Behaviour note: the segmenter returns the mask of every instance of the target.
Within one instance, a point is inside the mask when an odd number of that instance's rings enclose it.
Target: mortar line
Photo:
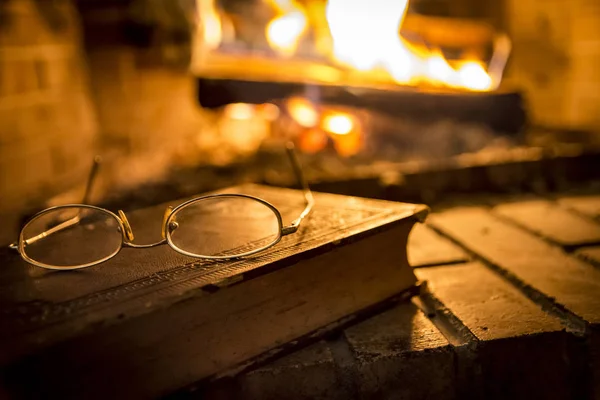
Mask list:
[[[600,217],[595,217],[593,216],[580,211],[572,207],[567,206],[557,201],[554,202],[561,208],[566,211],[568,211],[572,213],[573,214],[595,223],[600,223]]]
[[[453,351],[453,371],[457,383],[454,391],[457,398],[483,398],[482,385],[482,380],[479,368],[481,364],[477,360],[478,348],[481,341],[469,328],[423,284],[421,295],[413,297],[412,302],[447,340]],[[478,392],[479,396],[473,394]]]
[[[600,223],[600,216],[593,216],[563,203],[559,201],[559,194],[555,194],[551,195],[547,195],[543,197],[545,199],[551,202],[560,208],[573,214],[595,223]],[[591,194],[589,193],[585,194],[575,194],[570,197],[583,197],[588,196]]]
[[[422,264],[420,265],[412,266],[410,267],[416,270],[419,269],[447,266],[458,265],[468,263],[472,261],[466,258],[462,259],[460,259],[448,261],[436,262]]]
[[[585,255],[578,252],[575,252],[571,255],[578,259],[596,268],[600,268],[600,262],[590,257]],[[580,249],[584,249],[589,246],[585,246],[587,247],[583,247]]]
[[[543,233],[534,230],[518,221],[514,220],[507,216],[496,212],[492,208],[488,210],[492,216],[508,224],[523,230],[535,236],[543,241],[548,244],[561,249],[566,255],[570,255],[578,249],[580,248],[600,245],[600,240],[593,241],[576,244],[563,244],[551,238],[544,236]]]
[[[559,319],[564,326],[575,334],[582,335],[588,335],[590,330],[589,324],[585,320],[566,308],[555,300],[541,292],[534,287],[522,281],[518,276],[504,268],[488,260],[481,255],[450,235],[445,233],[442,229],[429,223],[428,226],[438,234],[464,249],[468,254],[472,256],[474,261],[478,261],[494,272],[513,286],[548,314]]]
[[[479,342],[479,340],[473,332],[441,301],[425,286],[419,296],[413,297],[412,303],[423,312],[426,317],[438,330],[452,346],[457,347]]]

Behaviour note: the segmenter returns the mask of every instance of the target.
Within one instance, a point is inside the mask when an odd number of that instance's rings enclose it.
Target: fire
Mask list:
[[[255,108],[253,105],[244,103],[233,103],[226,106],[224,110],[224,116],[229,119],[241,121],[249,120],[253,118],[255,114]]]
[[[295,52],[299,41],[307,26],[307,18],[303,12],[301,7],[292,0],[270,0],[270,2],[277,11],[279,15],[269,22],[266,29],[266,37],[271,47],[278,51],[283,55],[288,56],[292,56]]]
[[[299,148],[304,152],[315,153],[321,151],[331,142],[337,153],[343,156],[351,156],[357,154],[363,147],[364,131],[358,117],[338,107],[331,107],[321,104],[317,106],[305,97],[290,97],[285,102],[285,108],[292,121],[296,124],[297,128],[291,128],[297,138]]]
[[[278,50],[283,54],[290,57],[295,52],[300,35],[304,32],[306,25],[306,20],[303,14],[298,12],[294,12],[280,17],[270,22],[267,28],[269,42],[272,47]]]
[[[203,36],[203,40],[208,49],[216,49],[220,44],[223,39],[223,36],[221,20],[216,10],[215,3],[216,0],[204,0],[198,2],[198,13],[203,16],[203,27],[202,32]]]
[[[333,55],[337,61],[347,64],[362,71],[372,70],[378,67],[386,67],[390,68],[406,66],[403,62],[395,65],[394,61],[406,61],[398,59],[404,57],[405,50],[402,45],[398,31],[405,13],[408,1],[371,0],[367,1],[355,0],[329,0],[326,9],[326,15],[333,40]]]
[[[482,65],[474,61],[466,61],[457,72],[461,86],[476,91],[482,91],[489,90],[492,86],[492,79],[485,70]]]
[[[328,139],[327,135],[321,130],[314,128],[313,129],[309,129],[304,132],[299,136],[298,143],[299,148],[304,152],[313,154],[321,151],[327,147]]]
[[[331,133],[337,135],[347,135],[351,133],[353,129],[354,125],[352,118],[349,115],[341,113],[336,113],[336,114],[324,116],[321,125],[323,130]]]
[[[293,97],[287,100],[287,109],[291,117],[300,125],[306,128],[311,128],[317,125],[319,121],[319,116],[318,112],[316,108],[311,102],[304,98],[300,97]]]
[[[320,125],[322,130],[332,139],[334,148],[339,155],[346,157],[352,156],[356,154],[362,149],[363,141],[363,133],[359,124],[355,121],[355,117],[348,113],[340,110],[333,109],[324,111]]]
[[[422,47],[416,48],[398,34],[408,7],[408,0],[328,0],[325,8],[326,18],[332,42],[332,49],[327,56],[337,65],[365,72],[387,73],[392,81],[404,85],[415,85],[426,83],[431,85],[466,89],[474,91],[488,91],[496,88],[501,78],[501,68],[499,73],[487,72],[482,61],[474,60],[464,60],[454,65],[447,60],[439,50]],[[267,40],[271,47],[288,58],[296,52],[299,41],[305,34],[310,20],[306,9],[299,3],[294,0],[267,0],[277,12],[277,16],[271,20],[266,29]]]

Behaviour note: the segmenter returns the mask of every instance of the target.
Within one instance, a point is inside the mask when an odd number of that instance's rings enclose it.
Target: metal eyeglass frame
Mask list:
[[[90,267],[104,262],[116,256],[123,247],[140,249],[151,248],[166,244],[179,253],[195,258],[220,260],[238,258],[252,255],[263,251],[277,244],[283,236],[295,233],[298,229],[302,221],[312,210],[314,203],[313,195],[305,179],[292,144],[288,143],[286,150],[294,171],[295,176],[303,191],[305,207],[299,217],[294,220],[288,225],[284,226],[281,214],[278,209],[268,202],[257,197],[241,194],[215,194],[193,198],[179,205],[174,208],[170,206],[165,210],[161,232],[162,240],[156,243],[141,245],[133,243],[134,237],[131,227],[124,212],[120,209],[117,214],[105,209],[87,204],[100,163],[100,159],[96,156],[87,182],[83,204],[70,204],[52,207],[48,208],[37,213],[26,222],[21,229],[18,241],[8,247],[17,251],[25,261],[33,265],[52,270],[72,270]],[[191,205],[212,198],[244,198],[256,201],[269,208],[276,216],[279,227],[279,235],[273,242],[257,249],[235,255],[217,256],[201,256],[181,249],[174,244],[171,237],[171,233],[178,225],[174,218],[179,210]],[[25,253],[25,246],[60,231],[68,228],[80,222],[80,215],[75,216],[29,239],[24,239],[24,232],[30,223],[43,215],[57,210],[75,207],[96,210],[108,214],[117,221],[122,235],[121,245],[111,254],[101,259],[85,264],[73,266],[56,266],[43,263],[32,259]]]

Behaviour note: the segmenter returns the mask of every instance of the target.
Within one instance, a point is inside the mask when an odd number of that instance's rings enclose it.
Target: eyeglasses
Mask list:
[[[299,216],[287,226],[283,225],[281,213],[273,205],[262,199],[244,194],[216,194],[194,198],[175,207],[166,207],[162,225],[162,241],[145,245],[133,244],[134,235],[124,212],[120,210],[116,214],[106,209],[86,204],[71,204],[48,208],[36,214],[22,227],[18,241],[10,245],[26,262],[43,268],[57,270],[71,270],[85,268],[105,262],[118,254],[122,247],[141,249],[167,244],[176,252],[192,257],[207,259],[227,259],[249,256],[263,251],[277,244],[282,237],[296,232],[304,218],[311,212],[314,202],[312,194],[305,180],[294,150],[291,144],[286,149],[297,179],[303,190],[305,207]],[[99,159],[95,159],[87,184],[83,203],[87,203],[99,165]]]

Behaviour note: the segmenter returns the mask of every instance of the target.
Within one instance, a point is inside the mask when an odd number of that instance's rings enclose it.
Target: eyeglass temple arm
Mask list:
[[[82,204],[89,204],[90,202],[92,190],[94,186],[99,168],[102,161],[101,157],[97,155],[93,160],[92,166],[89,173],[84,194]]]
[[[81,218],[80,213],[77,215],[39,234],[24,241],[27,246],[46,237],[75,225],[80,222]],[[88,204],[101,161],[101,157],[95,156],[93,162],[87,181],[82,204]],[[18,242],[13,242],[8,247],[14,250],[18,250]]]
[[[282,231],[282,235],[288,235],[296,232],[302,221],[312,210],[314,203],[314,198],[306,180],[305,180],[301,165],[298,160],[293,143],[289,142],[286,147],[286,150],[294,171],[298,183],[301,187],[303,191],[305,202],[305,207],[299,217],[293,221],[292,221],[290,225],[283,227]]]

